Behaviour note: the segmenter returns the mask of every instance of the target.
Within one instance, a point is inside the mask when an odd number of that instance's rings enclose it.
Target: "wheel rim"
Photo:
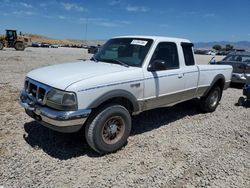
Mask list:
[[[125,131],[125,123],[122,117],[118,116],[112,116],[114,117],[110,117],[105,123],[102,129],[102,137],[105,143],[108,144],[114,144],[119,141],[122,137]]]
[[[217,105],[219,98],[219,93],[217,90],[213,92],[210,99],[210,105],[211,107],[215,107]]]

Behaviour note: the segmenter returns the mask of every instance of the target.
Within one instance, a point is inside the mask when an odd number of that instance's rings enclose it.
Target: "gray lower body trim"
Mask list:
[[[204,95],[204,94],[210,86],[202,86],[204,87],[199,87],[197,90],[196,88],[184,91],[177,93],[167,95],[150,99],[138,101],[139,105],[140,106],[142,111],[150,110],[151,109],[166,106],[171,106],[176,104],[182,102],[192,99],[200,97]]]
[[[176,93],[163,96],[150,99],[148,99],[144,100],[143,105],[143,110],[147,110],[163,106],[173,103],[174,103],[182,98],[183,92],[178,92],[180,93]]]
[[[203,86],[201,87],[200,87],[197,89],[196,96],[197,97],[203,96],[205,93],[210,87],[211,86]]]
[[[167,106],[171,106],[178,103],[192,99],[200,96],[205,92],[208,87],[206,87],[206,88],[198,90],[196,88],[180,92],[163,96],[145,100],[144,101],[140,101],[139,103],[141,107],[142,111],[144,111],[155,108],[160,107]],[[197,93],[199,90],[199,96],[198,93]]]

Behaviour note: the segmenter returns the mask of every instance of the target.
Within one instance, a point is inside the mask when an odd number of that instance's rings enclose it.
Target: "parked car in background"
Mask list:
[[[49,48],[50,46],[50,44],[46,43],[41,43],[41,47]]]
[[[88,46],[86,45],[82,45],[82,48],[87,49],[88,49]]]
[[[217,52],[215,51],[209,51],[205,54],[208,55],[213,55],[213,56],[217,55]]]
[[[220,55],[225,56],[229,54],[231,52],[229,51],[217,51],[219,52],[215,55]]]
[[[36,42],[32,42],[32,45],[30,46],[35,47],[40,47],[41,45],[41,44]]]
[[[238,51],[234,52],[232,52],[227,55],[222,61],[211,63],[211,64],[230,65],[233,67],[233,71],[232,75],[231,82],[238,83],[250,83],[250,52]]]
[[[89,46],[88,51],[88,53],[93,54],[97,53],[98,51],[98,47],[96,46]]]
[[[208,50],[198,49],[194,49],[194,54],[205,55],[206,55],[207,51]]]
[[[49,47],[54,48],[58,48],[60,46],[57,44],[53,44]]]
[[[88,53],[93,54],[95,54],[100,50],[101,46],[102,45],[98,45],[96,46],[89,46],[88,51]]]

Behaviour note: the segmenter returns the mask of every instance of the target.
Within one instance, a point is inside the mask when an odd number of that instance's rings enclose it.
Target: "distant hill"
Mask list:
[[[102,40],[86,40],[88,41],[83,40],[67,39],[58,39],[48,38],[50,37],[40,35],[27,33],[27,34],[24,35],[30,37],[32,42],[41,42],[53,44],[57,44],[74,45],[81,45],[79,44],[88,45],[94,45],[101,44],[101,45],[106,41]]]
[[[213,46],[219,44],[217,45],[225,46],[227,44],[233,45],[234,47],[235,48],[244,49],[248,51],[250,51],[250,41],[245,41],[233,42],[225,41],[221,41],[219,42],[202,42],[194,43],[194,48],[207,49],[211,49]]]
[[[29,34],[25,34],[25,35],[30,37],[32,42],[43,42],[52,44],[57,43],[55,44],[77,45],[81,44],[88,45],[94,45],[101,44],[101,45],[105,43],[105,40],[90,40],[84,41],[86,40],[64,39],[55,39],[44,36],[41,35],[28,33]],[[245,49],[248,51],[250,51],[250,41],[228,42],[230,41],[222,41],[218,42],[202,42],[194,43],[194,48],[205,49],[211,49],[214,45],[218,44],[222,46],[224,46],[227,44],[233,45],[235,49],[236,48]]]

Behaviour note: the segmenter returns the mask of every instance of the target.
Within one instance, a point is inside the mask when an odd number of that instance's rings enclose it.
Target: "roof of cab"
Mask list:
[[[184,42],[191,43],[191,41],[187,39],[179,38],[169,37],[159,36],[155,36],[139,35],[132,35],[130,36],[122,36],[112,37],[115,38],[137,38],[148,39],[152,39],[156,41],[162,41],[177,42]]]

